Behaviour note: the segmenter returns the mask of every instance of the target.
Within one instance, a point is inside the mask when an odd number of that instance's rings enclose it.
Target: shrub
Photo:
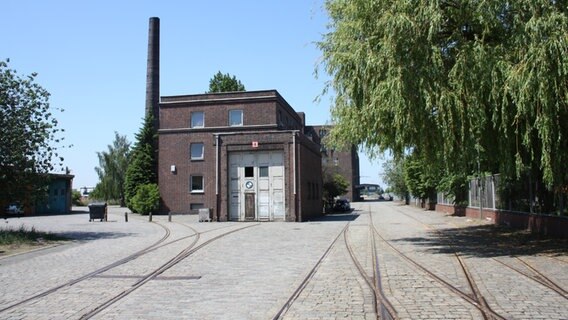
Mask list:
[[[158,185],[156,184],[143,184],[137,188],[136,194],[134,196],[131,200],[132,207],[136,212],[141,214],[146,215],[157,210],[159,206],[160,195]]]
[[[80,191],[74,190],[72,192],[72,204],[75,206],[84,206],[81,199],[82,196]]]

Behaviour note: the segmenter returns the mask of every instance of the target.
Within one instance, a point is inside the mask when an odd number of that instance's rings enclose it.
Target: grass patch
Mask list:
[[[10,228],[0,229],[0,245],[5,246],[17,245],[36,244],[46,242],[67,240],[65,238],[52,233],[38,232],[33,226],[29,229],[21,225],[18,229]]]

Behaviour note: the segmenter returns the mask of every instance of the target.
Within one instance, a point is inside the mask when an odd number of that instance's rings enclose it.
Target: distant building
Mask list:
[[[45,200],[38,203],[32,211],[32,214],[63,214],[71,212],[72,204],[72,181],[75,176],[68,174],[49,174],[49,183],[47,193]]]
[[[21,199],[18,203],[23,211],[23,215],[59,214],[65,214],[71,212],[72,202],[72,181],[75,176],[68,174],[47,174],[47,187],[45,190],[45,194],[40,195],[38,201],[34,204],[30,202],[29,197],[26,199]],[[9,204],[7,203],[1,203],[1,208],[3,208]]]
[[[325,146],[325,143],[321,143],[322,165],[323,170],[329,170],[332,172],[342,175],[349,183],[348,193],[341,197],[353,201],[357,201],[361,200],[358,187],[360,180],[360,173],[358,152],[357,147],[353,145],[345,150],[338,150]],[[330,132],[332,126],[314,126],[313,131],[317,136],[319,140],[324,140],[325,136]]]

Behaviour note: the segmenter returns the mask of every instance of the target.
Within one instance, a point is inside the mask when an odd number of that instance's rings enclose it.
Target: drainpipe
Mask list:
[[[218,176],[219,172],[218,167],[219,169],[219,135],[215,135],[216,143],[216,149],[215,168],[215,194],[218,195],[219,183],[219,178]]]
[[[298,205],[297,192],[296,187],[297,189],[297,181],[296,160],[296,136],[295,132],[292,132],[293,146],[292,154],[292,158],[293,164],[292,162],[293,174],[293,196],[294,200],[293,203],[294,209],[294,213],[296,217],[296,221],[301,221],[301,214],[298,209]]]
[[[220,219],[219,204],[220,201],[219,196],[219,135],[215,135],[216,145],[215,167],[215,185],[216,203],[215,201],[216,209],[215,207],[216,213],[216,219],[219,223]]]

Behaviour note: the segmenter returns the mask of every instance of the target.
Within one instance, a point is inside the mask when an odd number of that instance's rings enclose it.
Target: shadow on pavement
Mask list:
[[[98,232],[80,231],[75,232],[58,232],[57,235],[72,240],[86,241],[102,239],[115,239],[132,236],[134,233],[110,232]]]
[[[435,231],[429,231],[430,237],[402,238],[391,241],[394,242],[409,242],[431,248],[427,250],[431,253],[454,253],[456,250],[461,255],[479,257],[493,257],[514,255],[518,256],[544,254],[555,256],[564,256],[568,254],[568,239],[541,238],[524,230],[518,230],[490,225],[485,225],[460,228],[442,229]]]
[[[359,214],[354,211],[350,212],[336,213],[332,213],[325,215],[318,219],[313,221],[323,222],[336,221],[352,221],[356,220],[359,216]]]

